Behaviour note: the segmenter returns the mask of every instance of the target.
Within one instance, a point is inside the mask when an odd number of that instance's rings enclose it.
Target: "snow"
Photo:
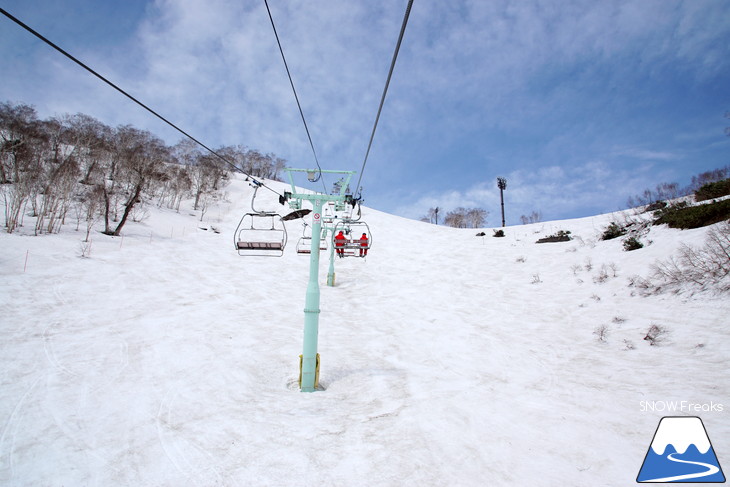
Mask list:
[[[338,259],[336,287],[325,286],[328,261],[323,255],[320,271],[321,309],[319,327],[320,391],[302,394],[297,387],[309,259],[294,252],[302,222],[287,222],[290,242],[282,258],[239,257],[233,247],[233,232],[242,214],[250,207],[251,189],[239,178],[229,187],[229,201],[207,211],[204,223],[188,208],[179,212],[151,207],[148,221],[128,224],[120,238],[94,233],[90,257],[80,257],[84,232],[67,223],[61,234],[38,237],[20,234],[0,234],[1,343],[0,348],[0,481],[1,485],[308,486],[513,485],[534,486],[633,485],[661,416],[681,414],[643,408],[642,401],[709,403],[725,406],[700,413],[721,464],[730,456],[730,328],[728,295],[684,292],[641,296],[627,281],[631,275],[647,276],[650,264],[673,254],[683,243],[701,246],[708,228],[684,231],[652,226],[643,249],[625,253],[619,240],[599,241],[600,232],[621,213],[571,220],[506,227],[504,238],[476,237],[477,230],[454,229],[403,219],[364,207],[363,214],[374,235],[368,259]],[[665,340],[654,347],[642,339],[653,323],[669,331]],[[537,244],[536,240],[561,230],[572,231],[573,242]],[[594,333],[603,325],[609,330],[603,342]],[[264,192],[271,208],[276,207],[274,193]]]

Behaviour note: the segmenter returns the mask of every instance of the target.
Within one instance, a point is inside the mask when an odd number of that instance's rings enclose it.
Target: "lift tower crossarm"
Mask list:
[[[331,195],[317,194],[317,195],[325,198],[329,201],[344,201],[345,194],[353,175],[357,173],[356,171],[328,170],[312,169],[284,168],[288,175],[291,187],[291,197],[295,199],[309,199],[314,195],[310,193],[299,193],[295,185],[293,178],[293,172],[300,172],[307,173],[311,180],[317,173],[344,174],[346,179],[340,188],[339,194],[335,195]],[[336,198],[338,196],[343,198],[343,199]]]

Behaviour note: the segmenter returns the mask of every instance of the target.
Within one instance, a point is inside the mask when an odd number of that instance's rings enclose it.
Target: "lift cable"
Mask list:
[[[355,190],[359,192],[360,185],[371,148],[378,123],[395,66],[400,47],[402,42],[413,2],[413,0],[409,0],[405,13],[402,25],[391,63],[385,86],[382,95],[376,118],[374,124],[367,149]]]
[[[220,154],[207,146],[153,110],[88,66],[54,43],[0,7],[0,13],[1,13],[47,44],[52,47],[71,60],[137,104],[206,150],[250,179],[258,186],[262,186],[283,198],[283,196],[275,190],[256,180],[256,178],[246,173],[240,168]]]
[[[322,176],[322,169],[318,160],[311,136],[305,118],[292,78],[277,31],[275,25],[271,11],[267,0],[263,0],[265,4],[271,24],[288,77],[299,111],[314,157],[317,166],[319,170],[319,176],[313,182],[321,179],[325,193],[327,193],[327,189]]]

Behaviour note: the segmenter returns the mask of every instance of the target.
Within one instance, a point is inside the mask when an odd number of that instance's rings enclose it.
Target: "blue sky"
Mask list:
[[[508,225],[519,223],[520,216],[538,210],[546,220],[577,217],[623,209],[629,197],[665,181],[687,185],[692,175],[730,164],[730,138],[725,135],[730,109],[730,4],[725,0],[539,1],[415,0],[389,93],[363,177],[366,205],[409,218],[420,218],[430,208],[481,207],[489,211],[488,225],[500,225],[498,175],[508,179],[505,201]],[[262,0],[171,0],[114,2],[85,0],[0,0],[1,6],[209,146],[241,144],[285,158],[292,167],[310,167],[315,164]],[[407,0],[270,0],[270,5],[322,168],[360,171]],[[7,19],[0,16],[0,44],[3,66],[0,100],[33,104],[41,117],[84,112],[112,126],[128,124],[149,130],[173,145],[181,136]]]

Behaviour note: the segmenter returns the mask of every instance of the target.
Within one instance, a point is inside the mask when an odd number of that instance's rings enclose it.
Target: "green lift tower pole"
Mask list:
[[[293,201],[293,206],[301,208],[301,201],[306,200],[313,203],[312,220],[312,240],[309,279],[306,292],[304,314],[305,312],[303,351],[300,364],[300,391],[305,392],[313,392],[317,389],[319,375],[318,336],[320,305],[319,267],[320,242],[322,231],[322,211],[324,203],[330,201],[344,203],[347,198],[345,193],[350,179],[355,171],[325,171],[287,168],[291,184],[292,192],[288,195]],[[346,182],[342,186],[339,194],[333,195],[314,193],[299,193],[295,187],[292,172],[307,172],[311,180],[316,172],[347,174]],[[334,271],[331,267],[332,283],[334,280]]]
[[[319,280],[319,245],[322,227],[321,216],[323,201],[318,198],[313,201],[312,234],[312,242],[316,242],[316,248],[313,244],[310,255],[310,269],[308,285],[306,290],[304,332],[300,387],[302,392],[313,392],[318,382],[317,354],[320,295]]]

